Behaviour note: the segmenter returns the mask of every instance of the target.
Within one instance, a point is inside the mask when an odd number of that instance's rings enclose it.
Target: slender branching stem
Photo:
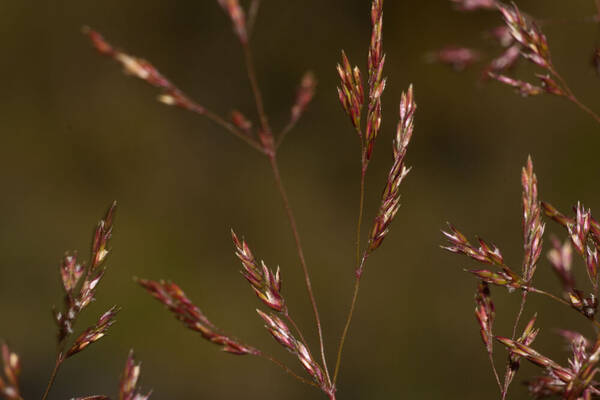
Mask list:
[[[524,290],[522,294],[522,297],[519,310],[513,326],[513,330],[511,338],[513,340],[515,339],[519,322],[523,313],[527,297],[528,291]],[[501,391],[501,396],[502,400],[504,400],[506,397],[510,383],[511,383],[512,379],[509,379],[509,375],[511,367],[510,355],[507,361],[503,387]]]
[[[558,302],[567,306],[571,306],[567,301],[557,296],[545,291],[535,288],[530,288],[529,291],[535,293],[539,294],[544,295]]]
[[[273,153],[268,156],[273,173],[276,185],[280,193],[288,220],[292,231],[301,265],[304,275],[306,285],[315,318],[319,338],[321,357],[323,364],[323,368],[326,374],[329,383],[331,383],[325,356],[324,343],[321,324],[317,305],[313,291],[309,273],[306,263],[295,218],[292,210],[284,187],[282,182],[276,157],[277,156]]]
[[[580,101],[572,94],[570,94],[567,98],[579,108],[588,114],[593,118],[597,121],[596,122],[600,123],[600,116],[593,111],[588,107]]]
[[[600,116],[593,111],[587,106],[580,101],[574,94],[568,85],[566,81],[558,72],[553,65],[549,65],[548,69],[554,77],[556,77],[561,84],[563,88],[566,92],[566,98],[574,104],[583,111],[592,117],[596,122],[600,123]]]
[[[232,124],[227,121],[217,114],[205,108],[201,114],[216,124],[220,126],[238,138],[245,142],[249,145],[254,149],[264,154],[265,151],[258,141],[250,136],[245,134],[238,129]]]
[[[294,128],[297,123],[298,119],[292,119],[284,128],[281,132],[277,137],[275,147],[275,149],[279,148],[279,147],[282,143],[289,132]]]
[[[280,193],[286,213],[294,238],[298,255],[303,272],[307,289],[315,318],[318,333],[322,363],[328,382],[331,383],[325,355],[324,343],[321,323],[309,273],[306,263],[295,218],[283,184],[281,178],[278,165],[275,146],[273,144],[271,148],[267,148],[263,151],[268,157],[277,188]],[[248,77],[249,79],[262,129],[262,134],[272,137],[272,131],[269,124],[257,78],[250,47],[247,42],[242,44]]]
[[[243,52],[248,76],[255,102],[255,104],[261,125],[264,134],[271,134],[271,130],[265,110],[262,96],[258,82],[253,60],[252,54],[249,43],[242,43]]]
[[[357,226],[356,233],[356,263],[357,269],[360,265],[361,237],[361,232],[364,209],[365,187],[365,180],[367,168],[364,155],[361,169],[360,190],[359,210]]]
[[[359,210],[356,233],[356,275],[352,299],[350,309],[347,317],[342,335],[339,343],[334,372],[333,383],[335,385],[338,377],[343,349],[357,302],[360,285],[361,274],[358,272],[362,264],[360,255],[361,247],[361,229],[364,210],[365,184],[365,180],[367,168],[365,153],[363,152],[361,167],[360,192]]]
[[[42,397],[42,400],[46,400],[53,385],[55,381],[58,371],[64,360],[64,359],[61,352],[57,356],[54,368],[53,369],[46,388],[44,393]]]
[[[339,343],[334,373],[333,384],[336,384],[339,373],[341,362],[341,358],[343,349],[350,325],[354,312],[358,297],[359,290],[360,286],[360,278],[357,276],[355,280],[353,295],[349,311],[341,338]]]
[[[314,382],[304,378],[300,376],[280,361],[272,356],[261,353],[257,355],[273,363],[285,371],[289,375],[303,383],[320,389],[320,387]]]
[[[492,353],[488,351],[488,355],[489,359],[492,369],[495,379],[501,393],[503,390],[503,386],[500,379],[497,369],[494,362]]]

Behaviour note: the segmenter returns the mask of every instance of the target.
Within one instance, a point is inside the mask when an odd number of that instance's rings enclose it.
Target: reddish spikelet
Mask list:
[[[88,346],[104,337],[110,326],[115,322],[114,318],[119,311],[118,307],[114,306],[102,315],[94,326],[90,327],[79,336],[71,347],[67,352],[65,358],[68,358],[84,349]]]
[[[18,355],[15,353],[10,351],[9,347],[4,342],[1,347],[2,364],[4,373],[4,377],[3,379],[0,373],[0,395],[8,400],[23,400],[20,393],[19,384],[19,377],[21,369],[20,361]]]
[[[536,269],[537,262],[541,254],[542,248],[542,238],[545,226],[542,222],[541,215],[541,207],[538,198],[537,178],[533,171],[533,164],[530,156],[526,166],[522,168],[521,181],[523,190],[522,194],[523,216],[522,224],[523,228],[524,246],[523,278],[526,282],[530,282]]]
[[[492,72],[488,72],[488,76],[498,81],[499,82],[515,88],[520,95],[524,97],[532,96],[541,94],[544,90],[543,88],[533,85],[527,82],[516,79],[511,78],[507,76],[501,74],[497,74]]]
[[[525,358],[536,365],[551,370],[562,382],[568,382],[573,379],[574,375],[573,372],[561,366],[549,358],[542,355],[527,345],[505,337],[496,337],[497,340],[508,348],[511,353],[517,356]]]
[[[567,330],[558,330],[557,333],[565,339],[566,343],[570,345],[571,347],[574,342],[579,341],[583,342],[585,349],[589,348],[591,345],[590,341],[584,336],[581,333],[573,331]]]
[[[151,393],[143,394],[139,393],[138,384],[141,368],[141,364],[137,364],[136,365],[132,349],[128,356],[124,370],[119,385],[119,400],[145,400],[149,399]]]
[[[492,330],[495,316],[495,308],[491,299],[490,290],[488,284],[484,282],[480,282],[476,293],[475,300],[476,305],[475,310],[475,315],[480,328],[481,337],[490,356],[493,352],[493,334]]]
[[[505,287],[510,290],[521,289],[527,289],[525,282],[511,270],[507,268],[503,271],[494,272],[487,270],[467,270],[471,273],[484,282],[495,285]]]
[[[564,292],[571,292],[575,286],[575,279],[572,272],[572,247],[569,241],[565,241],[563,245],[557,238],[552,238],[553,249],[547,252],[547,257],[561,282]]]
[[[237,110],[233,110],[231,113],[231,120],[234,125],[247,135],[250,135],[252,127],[252,122],[246,118],[244,114],[243,114]]]
[[[291,110],[291,123],[294,124],[298,121],[312,100],[314,96],[317,83],[314,75],[311,71],[307,71],[304,75],[298,88],[295,102]]]
[[[73,291],[77,285],[84,271],[84,267],[77,262],[77,257],[76,253],[73,255],[66,254],[61,265],[60,270],[62,280],[64,289],[67,295],[73,295]]]
[[[520,50],[521,46],[517,44],[507,48],[501,55],[491,61],[485,69],[484,68],[483,79],[486,79],[490,77],[490,73],[501,74],[513,68],[519,59],[520,55]]]
[[[394,162],[388,176],[387,184],[383,192],[381,205],[370,233],[368,244],[368,253],[372,252],[380,246],[389,231],[389,227],[395,216],[400,206],[400,196],[399,189],[400,185],[410,170],[404,163],[406,152],[412,136],[414,125],[414,115],[416,108],[416,104],[414,100],[412,84],[406,93],[403,92],[400,104],[400,120],[395,138],[393,144]]]
[[[504,263],[503,257],[498,247],[493,244],[489,244],[482,239],[478,239],[480,246],[477,248],[471,244],[463,234],[450,224],[448,224],[450,232],[442,231],[450,243],[450,246],[440,246],[444,249],[453,253],[462,254],[467,256],[474,260],[488,264],[503,267]]]
[[[497,8],[497,2],[494,0],[451,0],[455,7],[457,9],[461,11],[473,11],[481,9],[487,10],[491,10]]]
[[[297,356],[302,365],[307,372],[324,391],[328,391],[329,389],[324,377],[323,371],[317,362],[313,358],[305,344],[295,338],[286,324],[280,318],[273,314],[267,314],[257,309],[257,313],[266,323],[265,327],[275,339],[279,343],[289,351]]]
[[[382,115],[381,104],[381,96],[385,88],[386,80],[383,76],[383,69],[385,62],[385,56],[382,49],[383,6],[383,0],[373,0],[371,8],[371,20],[372,28],[371,39],[368,58],[368,72],[369,98],[365,136],[365,157],[366,161],[371,160],[375,140],[381,127],[381,119]]]
[[[516,343],[526,346],[530,346],[533,342],[539,333],[539,329],[534,329],[534,325],[538,315],[534,315],[532,319],[529,321],[520,337],[516,341]],[[520,360],[521,356],[517,353],[513,352],[510,352],[509,357],[509,368],[505,377],[505,380],[509,386],[516,374],[520,366]]]
[[[97,225],[92,241],[91,257],[86,267],[78,263],[76,253],[72,255],[66,254],[60,266],[60,273],[65,293],[65,300],[63,312],[54,310],[54,317],[59,329],[57,342],[62,343],[73,331],[73,324],[79,315],[93,300],[99,283],[105,272],[103,265],[109,252],[109,243],[112,233],[112,226],[117,203],[113,203],[102,220]],[[82,276],[84,281],[80,283]]]
[[[567,228],[572,242],[575,248],[580,254],[584,254],[588,237],[590,231],[591,225],[591,210],[585,210],[583,206],[579,202],[576,209],[576,217],[574,223],[567,225]]]
[[[540,202],[545,215],[549,217],[561,225],[566,228],[570,225],[574,224],[574,220],[566,216],[558,211],[555,207],[550,204],[546,202]]]
[[[584,256],[586,264],[588,275],[593,286],[595,292],[597,292],[598,282],[598,251],[596,247],[587,246],[585,255]]]
[[[481,59],[481,54],[477,51],[470,48],[454,46],[448,46],[429,54],[428,57],[429,61],[443,64],[451,66],[455,71],[461,71],[477,62]]]
[[[137,281],[147,292],[164,305],[189,329],[199,332],[203,337],[211,342],[221,346],[223,351],[233,354],[240,355],[251,354],[256,355],[260,354],[259,350],[243,344],[236,339],[225,335],[207,319],[200,309],[193,304],[186,296],[179,286],[171,282],[137,279]]]
[[[551,66],[550,55],[547,40],[545,36],[536,24],[528,20],[522,15],[517,6],[513,2],[512,6],[498,5],[498,8],[503,15],[505,22],[509,29],[514,39],[518,42],[530,52],[523,53],[523,56],[542,68],[547,68]]]
[[[206,110],[201,106],[194,102],[159,72],[152,64],[145,60],[125,53],[115,49],[97,32],[89,28],[84,28],[83,32],[89,37],[97,51],[101,54],[108,56],[121,64],[126,74],[131,75],[140,79],[157,88],[161,89],[162,93],[158,96],[158,100],[164,104],[179,107],[200,114],[204,114]]]
[[[588,341],[579,333],[566,331],[561,333],[570,343],[572,352],[572,356],[569,360],[569,368],[557,368],[554,366],[546,369],[546,376],[539,377],[530,382],[528,385],[530,393],[537,397],[541,396],[560,395],[561,398],[574,400],[577,399],[591,400],[593,395],[598,396],[600,392],[595,385],[593,378],[597,371],[596,367],[600,358],[600,351],[598,341],[592,348]]]
[[[510,31],[510,28],[505,25],[500,25],[502,26],[497,26],[493,28],[488,31],[489,36],[495,40],[503,47],[507,47],[512,46],[515,42]]]
[[[234,29],[234,31],[238,37],[241,43],[248,43],[248,37],[246,25],[246,20],[245,13],[243,9],[240,5],[238,0],[218,0],[218,2],[225,11],[229,16],[232,22]]]
[[[582,291],[576,289],[572,289],[574,290],[568,293],[568,299],[572,307],[579,312],[589,319],[593,320],[598,308],[598,300],[596,296],[592,293],[586,297]]]
[[[266,306],[278,312],[287,313],[285,302],[281,294],[281,286],[280,271],[278,267],[275,273],[266,266],[264,262],[258,263],[246,242],[238,239],[237,235],[231,230],[232,238],[236,248],[236,255],[242,263],[243,268],[242,274],[248,281],[258,297]]]
[[[558,96],[566,96],[568,95],[566,91],[548,74],[536,74],[536,77],[541,81],[541,86],[544,90],[547,93]]]
[[[341,82],[340,87],[337,88],[340,102],[344,110],[349,117],[353,126],[357,131],[362,140],[361,125],[361,114],[364,101],[364,93],[362,83],[362,78],[358,67],[352,68],[348,59],[344,51],[342,51],[342,63],[337,65],[337,69]]]

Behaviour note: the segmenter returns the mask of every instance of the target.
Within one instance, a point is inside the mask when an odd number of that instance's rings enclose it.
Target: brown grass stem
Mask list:
[[[334,386],[336,384],[339,373],[340,368],[343,349],[355,308],[357,302],[360,285],[360,277],[357,276],[355,280],[353,295],[349,311],[344,328],[340,341],[337,354],[333,382]]]
[[[360,254],[361,246],[361,229],[364,210],[365,184],[366,173],[368,165],[366,161],[365,153],[363,152],[361,167],[360,192],[359,210],[356,233],[356,271],[358,271],[361,265],[361,258]],[[336,363],[334,371],[333,384],[336,384],[340,366],[343,349],[345,342],[353,316],[358,296],[360,285],[360,276],[358,273],[356,276],[351,304],[342,335],[339,344],[336,359]]]
[[[296,125],[298,121],[299,120],[294,120],[292,119],[284,128],[278,136],[276,140],[275,149],[279,148],[279,147],[282,143],[287,135]]]
[[[523,291],[520,305],[518,313],[513,326],[513,330],[511,338],[513,340],[515,339],[519,322],[523,313],[527,297],[528,291]],[[513,378],[509,377],[511,368],[511,364],[510,355],[507,361],[504,382],[503,388],[501,392],[501,396],[502,400],[505,400],[508,390],[510,384]]]
[[[503,390],[503,386],[500,379],[497,369],[494,362],[492,353],[488,351],[488,355],[489,359],[492,369],[495,379],[501,393]]]
[[[249,43],[242,43],[243,52],[247,71],[248,78],[250,83],[256,106],[262,129],[266,135],[272,133],[265,110],[261,91],[258,82],[253,60],[251,49]]]
[[[281,368],[286,373],[299,381],[303,383],[320,389],[320,387],[314,382],[304,378],[300,376],[280,361],[272,356],[263,353],[259,353],[258,356],[262,358],[271,362]]]
[[[559,81],[566,92],[566,98],[574,104],[583,111],[592,117],[598,123],[600,123],[600,116],[593,111],[587,106],[580,101],[575,95],[569,86],[564,78],[558,72],[552,64],[548,68],[552,75],[556,77]]]
[[[312,289],[312,285],[307,267],[295,218],[289,202],[288,197],[282,182],[276,157],[274,153],[268,156],[274,176],[275,182],[283,202],[284,207],[294,238],[301,266],[304,274],[305,282],[309,296],[310,302],[312,307],[316,322],[320,346],[321,357],[323,364],[323,368],[326,374],[328,382],[331,383],[325,356],[324,343],[320,318],[314,294]]]
[[[328,381],[331,385],[331,381],[326,361],[323,336],[321,323],[317,305],[313,291],[310,277],[306,263],[296,222],[287,194],[283,185],[276,156],[276,149],[272,143],[270,148],[266,148],[263,152],[268,156],[271,168],[274,176],[275,182],[281,197],[294,238],[298,255],[303,272],[308,293],[315,318],[318,333],[321,357],[324,370]],[[247,72],[251,87],[254,97],[258,115],[261,122],[261,126],[264,134],[272,137],[272,133],[264,107],[263,101],[253,61],[252,53],[248,43],[242,43]]]
[[[261,153],[265,153],[264,149],[257,140],[245,134],[238,129],[232,124],[227,121],[217,114],[209,110],[205,109],[200,115],[203,115],[214,123],[220,126],[234,135],[249,145],[253,148]]]
[[[55,381],[58,371],[64,360],[63,356],[62,358],[62,353],[59,353],[57,356],[54,368],[53,369],[47,385],[44,393],[42,397],[42,400],[46,400],[53,385]]]

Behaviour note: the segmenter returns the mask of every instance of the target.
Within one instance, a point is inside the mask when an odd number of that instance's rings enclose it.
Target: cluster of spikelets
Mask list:
[[[521,359],[525,359],[544,369],[544,375],[530,380],[528,384],[531,395],[538,398],[557,394],[566,399],[587,399],[600,394],[600,385],[594,380],[600,360],[600,340],[590,341],[579,333],[561,330],[561,335],[568,341],[572,349],[572,356],[568,366],[563,366],[538,352],[531,346],[540,330],[534,328],[535,315],[517,338],[516,331],[529,293],[541,294],[555,301],[569,306],[588,319],[596,329],[600,324],[596,319],[598,304],[598,251],[600,247],[600,225],[580,203],[574,209],[575,217],[566,216],[547,203],[541,202],[538,198],[537,181],[530,158],[522,173],[522,187],[524,255],[520,272],[509,266],[504,260],[498,247],[479,238],[478,245],[473,245],[455,228],[451,226],[449,231],[444,233],[449,243],[444,248],[449,251],[464,255],[473,260],[493,267],[493,269],[473,269],[469,270],[479,281],[475,299],[475,313],[483,341],[489,356],[502,398],[506,397],[508,388],[516,373]],[[561,284],[562,294],[556,295],[535,287],[532,281],[542,250],[542,241],[545,225],[542,221],[542,213],[565,228],[568,237],[564,244],[554,237],[552,241],[552,248],[548,253],[548,259]],[[512,337],[498,336],[493,333],[495,311],[490,292],[489,284],[506,288],[511,292],[516,290],[522,292],[522,304],[515,321]],[[582,258],[591,287],[587,293],[576,285],[572,267],[573,248]],[[506,347],[509,353],[504,380],[500,379],[492,356],[494,339]]]
[[[89,345],[98,341],[105,336],[109,328],[115,322],[114,318],[119,308],[114,306],[100,316],[97,322],[78,335],[74,338],[74,326],[81,313],[94,301],[98,286],[106,270],[105,262],[110,250],[109,245],[112,233],[113,221],[117,203],[113,203],[102,220],[98,224],[93,234],[90,260],[86,263],[79,263],[76,253],[65,255],[59,269],[64,292],[64,305],[62,311],[53,310],[55,321],[58,327],[56,363],[47,388],[42,398],[46,399],[56,376],[63,363],[72,356],[86,349]],[[2,363],[5,378],[0,377],[0,396],[10,400],[23,400],[19,387],[19,378],[21,367],[18,355],[10,351],[7,345],[2,344]],[[140,366],[135,364],[132,351],[130,352],[120,384],[119,395],[119,400],[147,400],[151,394],[139,394],[137,387],[137,383],[140,373]],[[105,396],[78,397],[77,400],[97,400],[110,399]]]
[[[599,123],[600,117],[577,98],[564,79],[555,67],[551,57],[548,40],[533,17],[520,11],[514,1],[510,6],[498,0],[452,0],[456,8],[461,11],[489,10],[498,12],[503,19],[504,24],[493,28],[486,32],[486,36],[492,38],[500,48],[500,53],[487,63],[483,69],[482,76],[483,81],[491,78],[514,89],[522,96],[532,96],[544,94],[548,94],[565,98],[587,113]],[[479,61],[483,58],[480,51],[466,47],[450,45],[428,56],[430,60],[453,66],[457,70],[461,70]],[[541,71],[535,74],[536,82],[517,79],[511,73],[522,59],[532,63]],[[600,72],[600,52],[596,48],[593,53],[592,62],[594,67]],[[599,16],[595,15],[591,20],[598,22]]]

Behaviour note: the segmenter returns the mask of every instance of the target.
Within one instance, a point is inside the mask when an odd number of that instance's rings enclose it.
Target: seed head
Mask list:
[[[156,299],[164,305],[188,328],[198,332],[207,340],[222,347],[222,350],[229,353],[239,355],[252,354],[256,355],[260,353],[257,349],[245,345],[238,340],[224,334],[214,325],[208,319],[199,308],[194,305],[186,296],[179,286],[171,282],[136,279],[138,283],[150,294]]]

